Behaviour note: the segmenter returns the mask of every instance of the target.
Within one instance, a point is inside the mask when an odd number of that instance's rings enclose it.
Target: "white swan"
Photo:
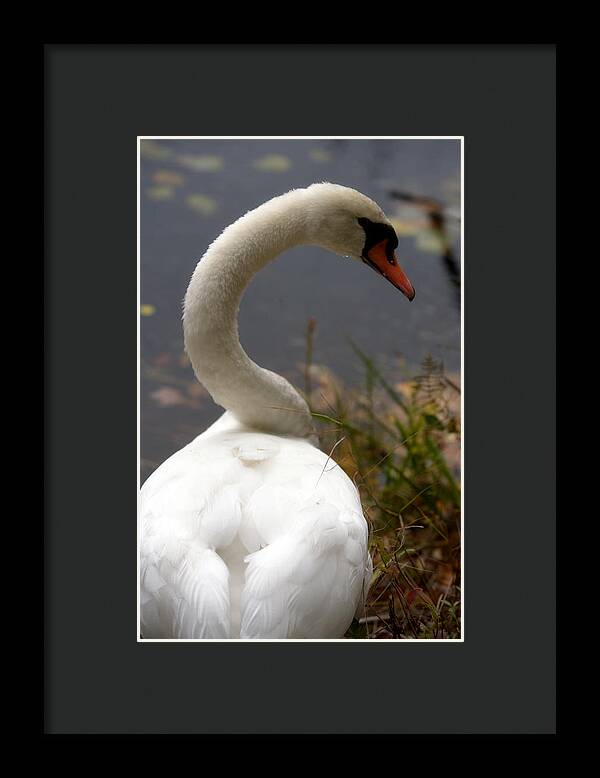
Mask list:
[[[360,192],[338,185],[323,183],[296,190],[270,200],[233,223],[212,243],[193,273],[185,299],[183,322],[185,346],[197,377],[225,412],[210,428],[164,462],[143,484],[140,501],[140,622],[142,638],[198,639],[341,638],[363,606],[373,569],[368,549],[368,529],[357,490],[348,476],[319,449],[313,421],[304,400],[286,379],[256,365],[243,350],[238,339],[237,314],[243,291],[256,271],[283,251],[299,244],[318,244],[334,252],[365,261],[412,299],[415,291],[396,261],[397,235],[380,207]]]

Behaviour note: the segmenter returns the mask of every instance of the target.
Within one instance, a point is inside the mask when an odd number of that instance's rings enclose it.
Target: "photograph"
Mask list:
[[[137,280],[138,406],[138,467],[137,566],[137,641],[351,641],[464,642],[464,592],[463,437],[463,228],[464,136],[289,137],[137,136]]]

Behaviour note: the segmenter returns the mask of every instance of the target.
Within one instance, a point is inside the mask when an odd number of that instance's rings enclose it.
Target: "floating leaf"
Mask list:
[[[163,352],[151,359],[151,362],[154,366],[161,367],[167,366],[171,361],[171,357],[167,352]]]
[[[150,140],[142,140],[140,143],[140,147],[141,155],[149,159],[156,160],[164,160],[168,159],[173,155],[173,151],[167,147],[159,144],[157,142]]]
[[[174,189],[169,186],[154,186],[156,187],[151,187],[146,190],[146,194],[150,199],[160,201],[165,201],[173,199],[174,195]]]
[[[253,163],[256,168],[262,171],[269,172],[284,172],[290,169],[292,165],[291,159],[282,155],[274,154],[261,157]]]
[[[180,390],[172,387],[166,386],[154,391],[150,394],[151,398],[158,404],[163,407],[167,407],[181,405],[187,403],[186,399]]]
[[[422,227],[423,226],[416,222],[402,220],[397,218],[391,218],[390,221],[398,235],[411,236],[418,234]]]
[[[155,183],[169,187],[182,185],[185,181],[184,177],[180,174],[169,170],[161,169],[154,172],[152,178]]]
[[[186,203],[188,207],[206,216],[211,215],[216,212],[218,206],[215,200],[205,195],[199,194],[191,194],[186,197]]]
[[[222,169],[223,165],[223,161],[220,157],[212,155],[181,155],[176,157],[176,161],[181,165],[196,172],[213,172]]]
[[[443,239],[437,234],[430,231],[418,233],[416,240],[416,245],[421,251],[434,254],[444,254],[445,245]]]
[[[154,315],[156,311],[156,306],[149,304],[142,304],[140,307],[140,312],[141,316],[145,316],[146,317]]]
[[[319,162],[327,162],[331,160],[331,154],[327,151],[322,149],[316,148],[309,151],[309,155],[312,160]]]

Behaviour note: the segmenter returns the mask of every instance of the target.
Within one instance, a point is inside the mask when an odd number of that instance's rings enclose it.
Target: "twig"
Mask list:
[[[315,489],[316,489],[320,480],[322,476],[325,472],[327,465],[334,451],[340,443],[344,441],[347,438],[344,436],[339,440],[335,443],[328,456],[322,471],[315,485]],[[337,462],[336,465],[337,467]]]

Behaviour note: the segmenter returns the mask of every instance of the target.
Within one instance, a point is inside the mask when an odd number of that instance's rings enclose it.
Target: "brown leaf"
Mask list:
[[[158,367],[163,367],[167,365],[171,362],[171,356],[167,353],[160,353],[151,360],[152,364]]]
[[[168,186],[179,186],[183,184],[185,180],[182,175],[173,171],[160,169],[154,172],[152,178],[156,184]]]
[[[167,407],[186,404],[186,398],[179,389],[165,386],[149,394],[156,403],[163,407]]]

